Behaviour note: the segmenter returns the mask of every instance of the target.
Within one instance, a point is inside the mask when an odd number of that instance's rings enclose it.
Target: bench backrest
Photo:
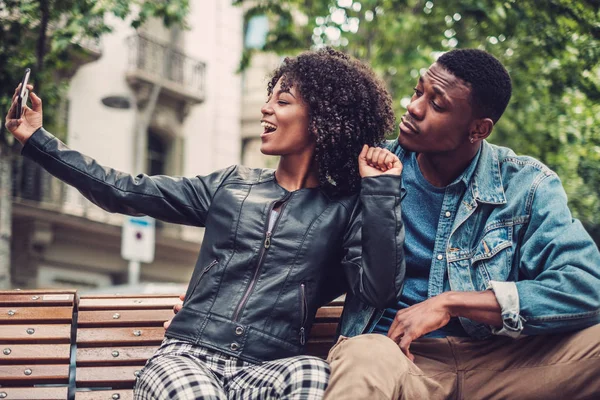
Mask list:
[[[18,291],[0,291],[0,399],[71,399],[82,400],[119,399],[133,399],[133,385],[137,374],[161,343],[164,335],[163,322],[173,316],[173,306],[180,302],[178,295],[110,295],[78,297],[75,290],[52,291],[46,290]],[[307,345],[307,353],[324,358],[332,344],[344,302],[337,301],[319,309]]]
[[[173,316],[173,306],[180,301],[176,295],[155,295],[151,296],[84,296],[80,297],[77,326],[76,381],[77,390],[76,399],[132,399],[132,389],[136,376],[150,356],[156,351],[164,336],[163,323]],[[98,388],[106,388],[98,391],[90,391]]]
[[[67,399],[70,375],[71,343],[73,323],[73,311],[76,304],[76,294],[75,290],[61,291],[30,290],[26,291],[0,291],[0,399]],[[41,384],[52,385],[44,387],[33,387]]]

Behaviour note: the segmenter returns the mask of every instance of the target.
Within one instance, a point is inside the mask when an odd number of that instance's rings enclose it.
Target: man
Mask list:
[[[512,150],[485,142],[507,105],[512,92],[510,77],[500,62],[486,52],[475,50],[455,50],[442,55],[419,80],[405,115],[401,118],[399,138],[387,145],[404,163],[403,182],[407,194],[402,204],[406,235],[405,247],[407,275],[399,304],[382,311],[365,306],[349,295],[342,319],[341,338],[328,355],[332,371],[326,399],[499,399],[600,398],[600,251],[578,221],[573,219],[567,205],[567,199],[558,176],[535,158],[517,156]]]

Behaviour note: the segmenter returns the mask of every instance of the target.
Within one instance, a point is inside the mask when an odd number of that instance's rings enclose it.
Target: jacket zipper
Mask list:
[[[214,259],[207,267],[205,267],[200,276],[198,280],[198,284],[200,282],[205,274],[210,271],[210,269],[218,263],[218,259]]]
[[[300,287],[301,295],[301,308],[302,322],[299,334],[300,338],[300,343],[302,346],[305,345],[306,341],[305,332],[305,326],[307,318],[307,308],[305,288],[305,283],[301,283]]]
[[[204,268],[194,286],[193,292],[194,292],[201,281],[204,275],[209,272],[211,268],[215,266],[218,262],[218,259],[214,259],[209,265]],[[183,302],[186,303],[187,303],[187,301]]]
[[[232,321],[238,321],[240,315],[247,302],[249,297],[255,286],[263,263],[265,254],[271,245],[271,237],[277,226],[291,193],[288,193],[283,199],[272,202],[269,208],[268,213],[267,223],[265,227],[265,231],[263,245],[260,252],[256,268],[253,276],[233,316]],[[273,207],[278,203],[282,203],[278,216],[273,226],[272,230],[269,230],[269,224]]]

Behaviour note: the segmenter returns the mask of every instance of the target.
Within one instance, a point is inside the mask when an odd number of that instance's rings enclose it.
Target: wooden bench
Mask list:
[[[76,291],[56,291],[49,293],[45,291],[34,290],[32,291],[0,291],[0,399],[67,399],[70,382],[70,366],[73,329],[73,314],[76,303]]]
[[[0,358],[0,399],[74,399],[78,400],[133,399],[133,385],[137,374],[161,343],[164,335],[163,322],[173,316],[173,306],[180,302],[178,295],[118,295],[78,296],[75,291],[0,291],[0,341],[2,349],[10,349],[9,358],[5,355]],[[324,358],[333,342],[343,303],[339,300],[319,309],[307,347],[307,353]],[[36,330],[34,334],[26,333],[29,328]]]

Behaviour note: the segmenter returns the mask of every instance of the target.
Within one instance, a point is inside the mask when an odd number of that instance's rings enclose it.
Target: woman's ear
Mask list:
[[[486,139],[491,133],[493,129],[494,125],[493,121],[489,118],[482,118],[474,120],[471,124],[470,131],[470,139],[472,143]]]

